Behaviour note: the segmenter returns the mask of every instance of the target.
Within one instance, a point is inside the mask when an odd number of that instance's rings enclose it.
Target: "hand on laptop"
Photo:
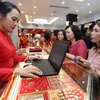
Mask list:
[[[38,56],[30,56],[29,55],[28,60],[39,60],[44,59],[42,57]]]
[[[27,66],[23,68],[19,68],[15,70],[15,76],[19,76],[17,75],[28,77],[39,77],[37,76],[42,75],[42,71],[36,67],[32,65],[27,65]]]

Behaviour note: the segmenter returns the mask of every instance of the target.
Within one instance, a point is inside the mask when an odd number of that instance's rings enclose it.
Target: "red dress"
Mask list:
[[[20,37],[20,42],[21,48],[25,48],[28,47],[28,40],[27,36],[22,33]]]
[[[26,56],[21,56],[17,55],[15,51],[16,51],[16,49],[13,43],[12,42],[12,41],[9,35],[8,34],[8,33],[3,32],[0,28],[0,81],[6,81],[10,80],[12,75],[14,71],[15,70],[14,65],[16,62],[20,62],[25,60]]]
[[[69,49],[69,53],[74,55],[83,57],[85,60],[87,56],[87,47],[84,41],[82,40],[78,40],[75,44],[71,45]]]

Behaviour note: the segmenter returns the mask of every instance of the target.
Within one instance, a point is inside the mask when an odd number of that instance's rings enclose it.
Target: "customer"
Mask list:
[[[66,41],[67,39],[66,38],[66,34],[65,30],[59,30],[57,36],[57,40],[62,41]]]
[[[67,42],[68,40],[71,44],[69,49],[69,53],[66,54],[67,57],[71,59],[74,59],[74,56],[72,55],[79,56],[80,56],[84,58],[85,59],[86,59],[87,53],[87,47],[83,39],[82,40],[82,35],[80,30],[77,26],[73,25],[72,25],[68,27],[67,26],[66,32]]]
[[[87,33],[87,35],[88,36],[84,37],[84,40],[87,46],[88,50],[92,48],[93,44],[91,41],[90,34],[91,34],[93,30],[94,24],[91,24],[89,27],[89,29]]]
[[[14,65],[17,62],[23,61],[27,58],[32,59],[35,57],[20,56],[16,54],[16,49],[15,49],[11,39],[8,34],[8,32],[11,32],[17,25],[20,19],[20,12],[18,8],[13,4],[9,2],[0,2],[0,81],[7,81],[11,79],[13,74],[14,74],[14,77],[19,75],[22,76],[34,77],[35,75],[32,73],[40,74],[40,76],[42,72],[37,68],[36,67],[31,65],[27,67],[23,68],[16,68],[15,70]]]
[[[93,29],[93,32],[90,34],[91,40],[94,44],[95,42],[95,46],[94,46],[89,50],[88,59],[86,60],[81,57],[78,57],[78,63],[85,67],[90,68],[88,69],[92,69],[90,70],[95,73],[99,76],[100,76],[100,22],[96,23],[96,24]]]

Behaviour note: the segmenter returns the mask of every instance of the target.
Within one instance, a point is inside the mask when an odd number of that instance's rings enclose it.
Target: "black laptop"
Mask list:
[[[33,63],[31,64],[39,68],[43,73],[41,76],[48,76],[57,75],[59,72],[62,66],[62,64],[66,54],[67,51],[68,53],[69,46],[69,42],[59,41],[55,41],[51,51],[48,59],[46,59],[31,61],[27,60],[26,63]]]

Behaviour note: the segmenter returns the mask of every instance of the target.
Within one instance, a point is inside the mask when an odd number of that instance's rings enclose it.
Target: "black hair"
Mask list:
[[[63,33],[64,37],[64,41],[66,41],[67,40],[66,35],[66,34],[65,30],[61,30],[59,30],[58,33],[60,32],[61,31]],[[58,35],[57,33],[57,41],[58,39]]]
[[[0,2],[0,13],[4,16],[6,16],[12,9],[16,9],[20,14],[20,11],[16,5],[10,2]]]
[[[68,30],[66,29],[70,26],[66,26],[65,30]]]
[[[21,32],[22,32],[27,29],[23,28],[22,27]]]
[[[44,34],[44,38],[45,40],[43,41],[46,41],[50,39],[50,34],[51,33],[47,32]]]
[[[91,24],[89,27],[89,30],[93,31],[93,26],[94,28],[95,24]]]
[[[74,25],[68,27],[72,28],[71,29],[74,35],[76,41],[80,40],[81,38],[82,40],[82,35],[81,31],[78,26]]]

